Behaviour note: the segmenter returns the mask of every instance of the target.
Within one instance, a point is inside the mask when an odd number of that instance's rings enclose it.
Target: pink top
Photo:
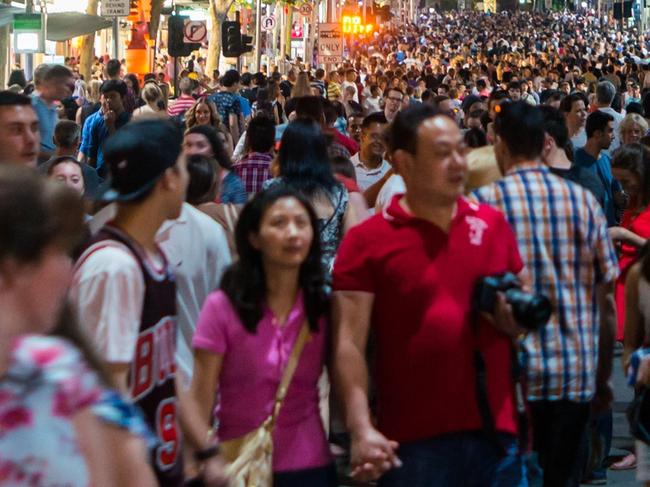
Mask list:
[[[219,379],[220,406],[216,412],[219,422],[219,439],[228,440],[241,436],[260,426],[272,411],[273,401],[285,367],[305,317],[302,294],[299,294],[284,326],[280,327],[272,311],[267,307],[254,335],[245,329],[227,296],[221,291],[215,291],[208,296],[201,312],[193,341],[193,347],[224,356]],[[327,322],[323,319],[319,324],[319,330],[305,346],[273,432],[274,449],[273,468],[275,472],[299,470],[327,465],[331,461],[327,442],[319,412],[317,383],[324,364]]]

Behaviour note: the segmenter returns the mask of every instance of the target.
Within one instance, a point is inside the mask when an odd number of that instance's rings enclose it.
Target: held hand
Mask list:
[[[352,435],[351,454],[352,477],[358,480],[365,482],[378,479],[382,475],[389,470],[393,468],[400,468],[401,462],[395,453],[398,447],[397,442],[390,441],[375,429],[371,428],[359,434]]]
[[[108,110],[104,112],[104,119],[106,124],[110,126],[114,126],[116,119],[116,113],[112,110],[108,109]]]
[[[608,229],[609,236],[612,241],[619,241],[623,239],[623,229],[619,226],[613,226]]]
[[[211,487],[229,487],[229,480],[226,474],[226,464],[220,454],[205,461],[202,470],[202,476],[206,486]]]
[[[526,331],[518,325],[513,315],[512,308],[507,302],[504,293],[498,291],[494,311],[494,316],[486,315],[492,319],[494,326],[503,333],[511,337],[516,337]]]
[[[609,383],[606,382],[602,384],[596,384],[596,390],[591,406],[592,412],[594,415],[598,415],[608,411],[611,409],[613,400],[613,392]]]

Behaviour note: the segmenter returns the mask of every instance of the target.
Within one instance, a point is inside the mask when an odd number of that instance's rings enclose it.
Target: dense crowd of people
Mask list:
[[[348,62],[327,71],[297,62],[286,71],[206,73],[203,58],[190,57],[172,94],[166,64],[141,78],[125,72],[119,59],[98,60],[92,80],[83,80],[73,65],[38,65],[29,84],[20,70],[13,73],[7,90],[0,92],[0,360],[0,485],[182,485],[335,486],[348,474],[357,481],[386,486],[572,486],[605,483],[612,436],[612,365],[619,347],[625,367],[635,361],[650,332],[650,130],[650,39],[633,29],[621,33],[593,13],[501,13],[451,12],[421,16],[418,23],[385,29],[349,45]],[[650,486],[650,446],[642,441],[611,468],[637,468],[637,478]],[[650,381],[650,360],[640,362],[638,392]]]

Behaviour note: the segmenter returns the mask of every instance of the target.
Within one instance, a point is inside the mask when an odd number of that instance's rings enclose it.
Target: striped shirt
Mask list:
[[[238,163],[233,166],[233,170],[242,180],[246,189],[246,193],[250,195],[260,192],[265,181],[270,179],[270,166],[273,159],[272,154],[268,153],[251,152],[242,158]]]
[[[472,194],[480,201],[489,204],[503,211],[515,233],[521,254],[534,291],[548,296],[553,306],[553,313],[548,324],[536,331],[528,334],[522,342],[527,372],[529,400],[568,400],[578,402],[588,402],[594,395],[600,322],[596,294],[596,283],[615,281],[618,273],[615,251],[607,232],[607,224],[604,213],[593,195],[588,190],[552,174],[548,168],[538,163],[525,163],[512,168],[503,179],[477,190]]]
[[[327,98],[331,101],[338,100],[341,96],[341,85],[337,83],[330,81],[327,86]]]
[[[181,94],[168,109],[168,116],[175,116],[182,115],[190,108],[196,103],[196,99],[191,96]]]

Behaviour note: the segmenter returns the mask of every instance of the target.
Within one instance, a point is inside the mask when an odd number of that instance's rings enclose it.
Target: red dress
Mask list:
[[[628,270],[636,261],[638,257],[638,248],[624,242],[620,245],[619,264],[620,274],[616,282],[615,295],[617,310],[617,340],[622,341],[623,339],[625,322],[625,283]],[[629,230],[645,239],[650,238],[650,205],[635,216],[636,209],[630,209],[625,212],[621,224],[622,227]]]

